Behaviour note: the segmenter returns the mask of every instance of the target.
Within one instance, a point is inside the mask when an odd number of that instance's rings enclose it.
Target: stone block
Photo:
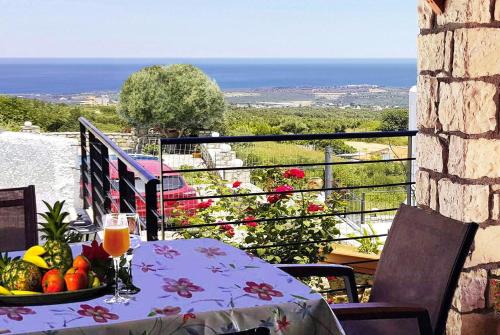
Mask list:
[[[476,313],[467,314],[461,315],[461,331],[460,335],[496,335],[500,334],[500,319],[494,313],[482,314]]]
[[[446,329],[446,335],[461,335],[461,328],[462,324],[461,320],[461,316],[459,313],[452,309],[450,309],[447,320]]]
[[[453,49],[452,45],[453,39],[454,34],[453,31],[447,31],[445,35],[445,44],[444,65],[444,71],[451,75],[453,59],[452,60],[453,54]]]
[[[500,312],[500,279],[492,278],[490,278],[489,281],[487,291],[487,297],[488,295],[487,304],[486,308],[494,308],[492,309],[499,308],[497,312]]]
[[[478,81],[469,81],[465,82],[441,83],[439,90],[439,109],[438,113],[440,122],[444,131],[458,131],[470,134],[478,134],[495,130],[497,122],[496,117],[496,104],[494,99],[497,89],[494,84]]]
[[[445,34],[446,33],[442,32],[437,34],[420,35],[417,39],[418,53],[418,71],[441,71],[444,69],[445,51]]]
[[[458,77],[477,78],[475,77],[490,76],[500,74],[500,29],[496,28],[468,28],[466,29],[457,29],[454,34],[454,48],[453,71],[453,76]],[[433,48],[438,52],[441,47],[440,41],[435,40],[431,41],[426,41],[422,50],[429,50]],[[428,46],[427,43],[438,43],[437,47]],[[430,67],[430,64],[423,64]],[[421,54],[425,57],[427,55]]]
[[[422,29],[431,29],[433,24],[433,22],[435,15],[432,9],[429,5],[426,0],[419,0],[418,3],[417,9],[418,13],[418,20],[419,28]]]
[[[437,124],[437,111],[436,104],[438,100],[438,90],[439,84],[437,78],[429,76],[424,75],[418,77],[417,84],[417,90],[418,94],[417,101],[417,106],[418,110],[417,115],[417,128],[436,128]]]
[[[494,220],[500,220],[500,194],[493,194],[493,196],[492,203],[493,201],[492,215],[491,219]]]
[[[490,0],[449,0],[445,2],[445,9],[442,15],[437,15],[436,20],[438,25],[442,25],[450,23],[487,23],[491,21],[490,6]]]
[[[487,271],[483,269],[479,269],[473,271],[461,273],[452,304],[460,313],[470,312],[477,309],[485,308],[486,301],[485,296],[486,289],[488,282],[488,278]]]
[[[430,208],[436,211],[438,210],[438,184],[436,180],[432,179],[430,179]]]
[[[438,183],[439,209],[440,213],[445,216],[464,222],[475,222],[480,223],[486,221],[489,217],[489,187],[486,185],[465,185],[454,183],[449,178],[442,178]]]
[[[495,7],[494,15],[494,19],[497,21],[500,21],[500,0],[496,0]]]
[[[478,265],[485,264],[500,262],[499,242],[500,240],[500,226],[495,225],[484,228],[479,228],[476,234],[472,251],[468,256],[465,263],[464,267],[469,268],[474,267]]]
[[[416,201],[418,205],[429,206],[430,204],[430,186],[429,173],[425,171],[418,171],[416,175]]]
[[[448,167],[448,173],[464,178],[477,179],[483,177],[488,177],[493,178],[500,177],[500,160],[497,159],[500,157],[500,141],[482,138],[478,139],[466,139],[456,136],[450,136]]]
[[[430,169],[439,172],[443,172],[443,149],[438,137],[434,136],[426,135],[419,133],[416,137],[416,159],[418,167]]]

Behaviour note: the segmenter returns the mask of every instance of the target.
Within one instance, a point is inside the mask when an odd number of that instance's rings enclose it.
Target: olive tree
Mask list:
[[[155,127],[163,134],[169,133],[174,129],[179,137],[186,133],[193,134],[201,130],[217,130],[221,127],[225,104],[222,92],[216,83],[195,66],[186,64],[177,64],[166,67],[162,66],[155,66],[147,67],[131,75],[125,82],[120,93],[119,114],[136,128],[143,129]]]

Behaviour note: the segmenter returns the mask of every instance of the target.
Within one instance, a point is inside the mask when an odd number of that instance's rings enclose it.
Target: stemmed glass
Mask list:
[[[116,214],[107,214],[103,216],[104,236],[103,248],[107,253],[113,257],[115,272],[115,293],[113,297],[103,300],[107,303],[114,304],[127,303],[129,299],[119,295],[118,279],[120,258],[130,247],[130,243],[129,228],[126,221],[122,219]]]
[[[120,220],[123,220],[128,226],[129,230],[130,242],[130,246],[124,256],[125,258],[125,264],[124,273],[120,274],[124,285],[120,290],[120,294],[131,295],[136,294],[141,290],[133,284],[132,275],[132,264],[133,254],[136,249],[140,247],[141,243],[141,230],[139,218],[137,214],[133,213],[119,213]]]

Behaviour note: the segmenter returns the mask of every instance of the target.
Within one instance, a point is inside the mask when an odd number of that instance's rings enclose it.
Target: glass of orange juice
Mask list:
[[[120,258],[130,247],[129,227],[126,220],[122,220],[117,213],[103,215],[104,238],[103,247],[106,252],[113,257],[113,259],[115,270],[115,292],[114,296],[105,300],[106,303],[113,304],[125,303],[129,301],[129,299],[119,295],[118,279]]]

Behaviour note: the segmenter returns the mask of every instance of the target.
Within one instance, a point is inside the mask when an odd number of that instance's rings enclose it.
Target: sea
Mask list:
[[[374,85],[384,87],[408,88],[416,84],[417,69],[415,59],[192,59],[143,59],[52,59],[0,58],[0,94],[72,94],[96,92],[118,92],[124,81],[134,72],[151,65],[166,65],[178,63],[189,63],[199,67],[209,76],[214,79],[223,90],[249,90],[263,88],[296,88],[319,87],[335,87],[351,85]]]

